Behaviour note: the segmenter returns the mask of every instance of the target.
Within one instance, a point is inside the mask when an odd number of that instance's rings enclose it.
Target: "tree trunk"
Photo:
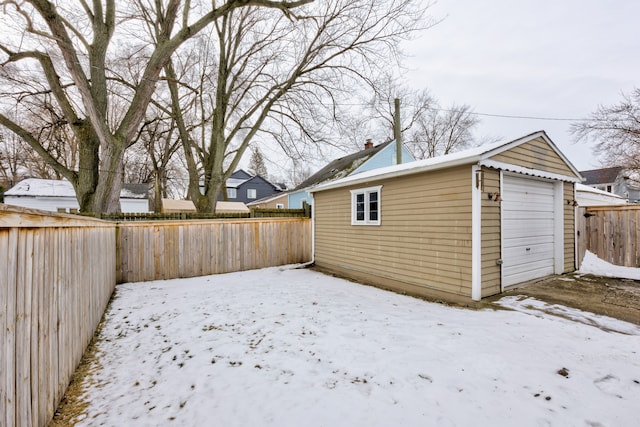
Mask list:
[[[123,171],[124,149],[123,144],[118,141],[114,141],[102,151],[102,157],[100,167],[104,172],[100,174],[93,201],[93,212],[120,212],[120,192],[122,188],[123,180]]]
[[[99,179],[99,142],[96,135],[93,131],[91,125],[85,121],[78,125],[78,129],[76,133],[79,139],[79,166],[75,182],[70,179],[75,189],[77,198],[81,212],[93,212],[95,189]]]
[[[159,168],[156,172],[154,183],[153,210],[155,212],[162,212],[162,200],[164,196],[165,180],[165,171],[163,168]]]

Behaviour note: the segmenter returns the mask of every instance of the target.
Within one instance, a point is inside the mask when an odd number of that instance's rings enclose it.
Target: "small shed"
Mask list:
[[[576,184],[576,198],[578,205],[582,207],[593,206],[616,205],[623,205],[627,204],[627,200],[625,198],[607,191],[606,191],[582,184]]]
[[[581,175],[542,130],[510,142],[491,144],[444,156],[373,170],[325,184],[312,190],[314,201],[314,262],[319,268],[379,286],[416,295],[451,300],[480,300],[519,283],[546,276],[575,270],[575,184],[581,181]]]
[[[284,192],[269,196],[246,204],[250,208],[275,209],[288,209],[288,204],[289,192]]]

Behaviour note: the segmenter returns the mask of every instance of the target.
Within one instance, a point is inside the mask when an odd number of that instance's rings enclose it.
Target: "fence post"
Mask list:
[[[305,201],[303,201],[303,208],[305,213],[305,217],[310,218],[312,214],[311,205]]]

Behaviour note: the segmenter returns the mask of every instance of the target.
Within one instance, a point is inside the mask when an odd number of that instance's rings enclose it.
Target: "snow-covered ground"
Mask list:
[[[136,426],[453,426],[638,426],[640,401],[640,331],[636,326],[606,318],[604,329],[538,311],[534,314],[509,310],[468,310],[431,303],[327,276],[311,270],[272,268],[261,270],[198,278],[119,285],[102,331],[94,377],[87,380],[88,411],[81,425]],[[505,300],[503,305],[519,306],[513,301]]]
[[[588,251],[586,252],[578,273],[585,274],[591,274],[599,276],[619,278],[626,278],[636,280],[640,280],[640,268],[634,268],[614,265],[599,258],[594,254]]]

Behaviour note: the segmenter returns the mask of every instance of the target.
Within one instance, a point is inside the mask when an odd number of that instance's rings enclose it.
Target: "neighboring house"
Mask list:
[[[162,199],[162,212],[165,213],[192,212],[197,212],[195,206],[191,200]],[[216,201],[216,213],[249,213],[250,211],[248,207],[242,202],[232,202]]]
[[[5,193],[5,204],[56,212],[77,212],[79,207],[74,188],[68,180],[57,180],[29,178],[21,181]],[[123,184],[120,196],[120,206],[122,212],[149,212],[148,184]]]
[[[576,200],[579,206],[583,207],[592,206],[617,205],[622,205],[627,204],[627,200],[621,196],[583,184],[575,184],[576,196]]]
[[[281,193],[263,198],[259,200],[248,203],[247,206],[252,208],[275,209],[288,209],[288,203],[289,193]]]
[[[312,205],[312,198],[308,190],[323,183],[335,180],[382,167],[390,166],[396,164],[396,147],[395,140],[393,140],[374,146],[371,140],[367,140],[363,150],[337,159],[328,164],[295,188],[289,193],[288,204],[289,208],[296,209],[302,208],[304,202]],[[402,150],[402,163],[416,161],[413,156],[403,145]]]
[[[640,180],[637,172],[629,171],[622,167],[612,167],[583,171],[580,172],[585,179],[583,184],[618,195],[626,199],[631,203],[640,203]]]
[[[241,169],[235,172],[227,179],[226,183],[227,201],[236,202],[241,202],[246,204],[272,195],[283,191],[279,186],[271,183],[265,179],[259,176],[254,176]],[[222,195],[220,195],[218,200],[222,200]]]
[[[321,269],[379,286],[426,297],[463,301],[476,300],[499,293],[510,286],[541,277],[575,270],[575,210],[574,185],[582,180],[580,174],[542,130],[511,142],[487,145],[452,154],[374,170],[327,183],[311,190],[314,198],[314,263]]]

